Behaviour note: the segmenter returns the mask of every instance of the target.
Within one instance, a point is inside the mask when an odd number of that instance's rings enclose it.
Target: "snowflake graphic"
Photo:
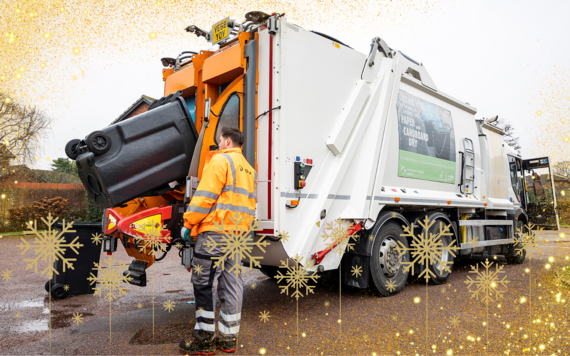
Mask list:
[[[362,276],[362,270],[361,266],[352,266],[351,272],[353,276],[354,276],[358,278],[361,274]]]
[[[174,309],[175,305],[175,303],[170,300],[164,302],[164,306],[166,312],[167,310],[169,313]]]
[[[487,259],[482,264],[485,269],[480,271],[478,270],[479,265],[471,266],[471,271],[468,273],[472,273],[476,274],[476,278],[472,279],[470,275],[465,282],[468,286],[471,297],[479,300],[479,296],[486,305],[491,301],[499,299],[505,291],[500,289],[500,287],[506,288],[506,286],[509,282],[506,275],[501,279],[499,279],[499,274],[505,273],[503,270],[503,266],[495,265],[496,267],[495,271],[490,271],[489,268],[494,264]],[[470,289],[475,286],[474,290]]]
[[[95,234],[92,234],[92,239],[91,237],[92,243],[96,243],[94,244],[99,245],[102,241],[102,235],[99,233]]]
[[[67,293],[68,290],[69,292],[70,286],[66,284],[65,286],[64,284],[64,289]]]
[[[516,230],[516,234],[514,237],[515,250],[517,256],[524,254],[525,249],[528,256],[531,261],[534,256],[533,250],[537,250],[538,244],[537,235],[532,231],[536,228],[540,232],[542,231],[542,227],[537,228],[535,224],[529,223],[523,227]]]
[[[354,246],[359,233],[355,230],[353,230],[353,233],[349,235],[348,233],[350,229],[354,228],[354,224],[343,220],[339,218],[329,223],[325,223],[325,227],[323,230],[323,236],[326,245],[328,249],[332,250],[338,246],[338,249],[335,251],[341,256],[346,251],[352,250]],[[355,242],[351,243],[351,239],[355,241]]]
[[[110,257],[104,261],[107,263],[107,268],[103,268],[99,263],[94,262],[95,267],[92,269],[98,271],[98,277],[91,273],[89,278],[86,279],[91,282],[90,284],[100,283],[100,286],[94,288],[94,294],[97,296],[102,297],[102,291],[106,292],[104,299],[111,301],[121,296],[126,295],[128,288],[128,284],[124,287],[123,282],[127,283],[134,278],[128,275],[124,277],[122,270],[126,268],[126,263],[120,263],[114,267],[116,260]],[[118,295],[114,295],[116,291]]]
[[[193,266],[193,271],[197,273],[198,275],[202,273],[203,271],[203,266],[201,265],[193,265],[192,268]]]
[[[21,316],[19,312],[18,311],[15,315],[15,318],[20,318],[20,316]]]
[[[270,317],[269,312],[263,311],[264,312],[260,312],[260,316],[259,317],[261,322],[262,320],[265,324],[265,322],[269,321],[269,319],[271,316]]]
[[[418,263],[425,267],[418,277],[420,278],[424,277],[427,282],[432,277],[436,277],[435,273],[428,268],[429,264],[439,263],[441,274],[444,270],[450,272],[450,265],[454,262],[446,261],[441,261],[442,252],[446,251],[456,257],[455,253],[461,248],[454,246],[455,242],[454,240],[447,246],[443,246],[442,236],[454,236],[450,231],[451,225],[446,225],[445,228],[440,220],[439,233],[435,234],[429,232],[430,228],[435,224],[436,220],[430,221],[426,216],[424,220],[418,223],[423,229],[422,233],[418,236],[414,235],[414,225],[412,222],[411,227],[404,226],[404,233],[400,236],[411,237],[412,241],[410,247],[406,247],[398,240],[399,246],[395,248],[401,258],[408,250],[411,254],[411,261],[407,262],[401,262],[405,272],[411,270],[414,275],[414,265]]]
[[[258,286],[257,285],[256,283],[252,283],[251,286],[252,289],[254,289]]]
[[[452,316],[454,317],[451,317],[450,322],[453,328],[454,328],[459,324],[459,320],[456,316]]]
[[[479,237],[470,238],[472,237],[470,237],[468,242],[467,243],[468,247],[474,249],[472,248],[476,248],[479,244]]]
[[[2,280],[3,278],[6,282],[7,281],[11,280],[12,276],[12,272],[10,270],[6,270],[4,272],[3,270],[2,276]]]
[[[156,257],[157,251],[167,252],[167,244],[171,242],[170,231],[164,228],[163,224],[159,223],[155,224],[149,223],[151,224],[143,224],[139,227],[138,234],[134,237],[137,247],[141,253],[154,256]]]
[[[325,307],[329,307],[330,306],[330,302],[329,301],[325,301],[324,304]]]
[[[250,260],[250,269],[254,266],[261,267],[259,261],[264,257],[257,257],[252,255],[254,247],[258,248],[264,253],[266,252],[264,248],[270,245],[270,241],[263,241],[265,234],[256,242],[253,236],[255,232],[260,230],[258,220],[256,220],[246,229],[238,225],[247,217],[245,215],[240,217],[237,213],[229,217],[232,227],[227,227],[223,218],[221,225],[214,220],[214,230],[211,232],[217,232],[222,234],[221,241],[217,242],[208,235],[209,241],[203,245],[211,249],[207,252],[212,252],[216,248],[220,248],[224,255],[217,257],[212,257],[212,260],[217,260],[214,264],[214,269],[220,266],[224,270],[224,261],[228,258],[238,262],[246,258]],[[239,263],[234,263],[229,272],[237,275],[247,270]]]
[[[30,223],[26,223],[27,228],[35,235],[34,242],[30,243],[21,237],[22,243],[16,246],[23,250],[21,254],[25,253],[32,248],[36,256],[34,259],[24,259],[28,264],[26,270],[34,268],[34,272],[37,272],[38,262],[40,260],[47,263],[47,267],[43,270],[41,274],[46,274],[47,277],[52,278],[53,273],[60,275],[54,267],[54,261],[63,260],[63,271],[65,272],[67,268],[73,269],[73,263],[77,258],[63,258],[64,254],[67,248],[78,254],[78,249],[84,245],[78,242],[78,235],[72,242],[67,243],[63,235],[66,233],[71,233],[76,231],[71,229],[73,222],[67,223],[63,219],[62,230],[59,232],[52,228],[58,218],[53,219],[49,212],[47,219],[42,218],[42,221],[48,226],[48,231],[38,231],[37,226],[37,221]]]
[[[372,241],[373,241],[375,237],[372,233],[370,236],[369,234],[369,240]]]
[[[174,246],[179,250],[181,250],[183,247],[183,245],[179,242],[177,242]]]
[[[393,292],[398,286],[394,280],[388,280],[388,281],[385,285],[389,292]]]
[[[278,236],[280,240],[280,241],[284,242],[288,242],[289,238],[289,236],[288,232],[282,231],[284,232],[280,232]]]
[[[308,283],[311,280],[316,283],[319,277],[314,271],[312,275],[307,269],[313,267],[313,264],[302,267],[302,258],[297,255],[293,259],[294,265],[289,267],[289,260],[281,261],[281,268],[287,269],[285,276],[279,271],[275,277],[278,283],[284,280],[288,284],[285,286],[280,286],[281,294],[284,293],[289,294],[289,286],[296,291],[291,295],[298,300],[299,297],[303,297],[303,295],[299,289],[305,287],[305,294],[313,293],[314,286],[309,286]]]
[[[83,322],[83,318],[82,314],[78,313],[74,313],[73,316],[72,321],[78,325]]]
[[[142,309],[143,306],[142,303],[138,303],[137,306],[138,309]]]

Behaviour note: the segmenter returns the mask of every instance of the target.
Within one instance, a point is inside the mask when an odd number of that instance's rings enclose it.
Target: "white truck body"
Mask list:
[[[365,229],[371,229],[382,209],[397,209],[401,206],[424,208],[455,208],[465,212],[482,209],[501,214],[515,209],[515,199],[500,130],[475,118],[475,108],[438,90],[424,66],[397,52],[388,57],[378,52],[373,66],[368,65],[369,56],[288,22],[283,16],[278,22],[278,32],[270,35],[267,29],[259,31],[259,68],[257,113],[280,107],[257,120],[257,169],[258,175],[257,214],[263,234],[277,236],[283,232],[289,233],[288,241],[274,242],[264,255],[263,265],[277,266],[287,258],[298,256],[309,262],[316,252],[326,249],[323,233],[326,224],[339,218],[348,222],[361,223]],[[304,189],[294,190],[294,164],[296,160],[313,163]],[[465,176],[473,175],[473,181],[461,181],[465,139],[471,140],[473,153],[465,158],[474,158],[473,167],[464,172]],[[329,252],[320,264],[327,270],[339,268],[341,254]],[[480,225],[470,234],[485,233]],[[297,207],[289,207],[291,200],[300,200]]]

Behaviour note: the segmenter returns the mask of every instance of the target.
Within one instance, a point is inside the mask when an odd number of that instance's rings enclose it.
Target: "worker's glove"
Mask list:
[[[190,230],[184,227],[181,230],[181,235],[183,239],[187,242],[190,242]]]

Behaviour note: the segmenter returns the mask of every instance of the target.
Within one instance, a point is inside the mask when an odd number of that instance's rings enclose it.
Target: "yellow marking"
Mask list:
[[[152,229],[156,227],[157,223],[159,228],[161,227],[161,214],[158,214],[133,222],[134,227],[133,229],[139,232],[145,233],[145,226],[147,229],[146,231],[153,231]]]
[[[109,214],[109,219],[108,230],[113,230],[111,229],[115,228],[116,224],[116,218],[113,216]]]
[[[316,224],[319,228],[320,226],[320,222],[317,222]]]
[[[338,43],[333,42],[333,44],[336,48],[340,48],[340,44]]]

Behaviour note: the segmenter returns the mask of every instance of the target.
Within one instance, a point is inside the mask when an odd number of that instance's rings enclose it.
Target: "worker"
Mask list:
[[[194,288],[196,312],[196,323],[192,335],[194,340],[182,341],[179,346],[181,352],[190,355],[212,355],[217,348],[227,352],[235,352],[240,325],[243,288],[243,278],[230,269],[237,264],[241,264],[240,258],[227,257],[222,265],[214,267],[217,260],[213,258],[225,255],[219,245],[214,248],[206,243],[213,240],[220,244],[224,235],[220,232],[213,232],[217,229],[214,223],[224,224],[226,232],[235,233],[238,228],[247,231],[255,220],[257,175],[240,151],[244,141],[244,135],[239,129],[231,127],[223,127],[219,140],[219,150],[207,152],[202,177],[190,203],[189,209],[184,215],[184,227],[181,232],[185,239],[196,236],[191,280]],[[221,302],[218,325],[219,336],[214,339],[215,329],[214,321],[216,301],[213,292],[213,283],[218,280],[217,291],[218,298]],[[234,221],[239,221],[238,227]]]

